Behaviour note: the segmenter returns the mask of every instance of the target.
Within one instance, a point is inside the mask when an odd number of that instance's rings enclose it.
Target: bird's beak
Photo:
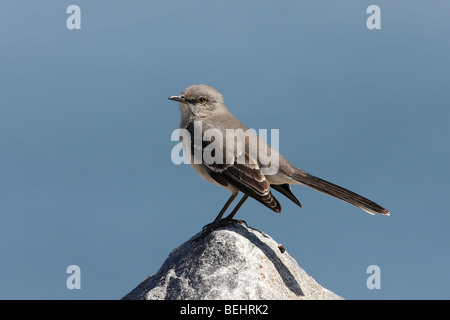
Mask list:
[[[182,103],[186,103],[186,101],[183,97],[179,96],[171,96],[167,99],[175,101]]]

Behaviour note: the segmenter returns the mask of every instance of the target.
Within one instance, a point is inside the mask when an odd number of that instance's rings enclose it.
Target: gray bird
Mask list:
[[[301,184],[351,204],[371,214],[390,215],[389,211],[372,201],[351,191],[312,175],[294,166],[274,149],[269,146],[252,131],[234,117],[225,106],[222,95],[214,88],[203,84],[187,87],[179,96],[172,96],[167,99],[179,102],[181,110],[181,116],[180,129],[185,129],[190,135],[190,139],[180,135],[184,153],[192,156],[190,163],[194,170],[207,181],[225,188],[231,192],[230,197],[214,221],[205,227],[201,239],[220,225],[243,221],[233,219],[239,209],[249,196],[253,198],[277,213],[281,212],[281,206],[270,190],[275,189],[301,207],[301,203],[292,192],[290,185],[295,184]],[[201,132],[201,137],[210,130],[219,134],[226,139],[226,132],[231,129],[235,131],[234,144],[227,145],[224,139],[221,144],[216,141],[217,135],[210,139],[194,140],[195,133]],[[266,170],[269,166],[260,155],[260,148],[277,160],[276,170]],[[245,195],[226,218],[222,219],[223,215],[237,196],[240,191]],[[216,148],[210,153],[215,159],[223,160],[213,162],[204,155],[211,143],[215,143]],[[259,147],[253,148],[256,143]]]

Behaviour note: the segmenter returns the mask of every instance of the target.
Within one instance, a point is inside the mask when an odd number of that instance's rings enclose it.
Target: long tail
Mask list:
[[[375,214],[376,213],[384,215],[390,215],[390,212],[381,206],[374,202],[364,197],[349,190],[314,176],[297,168],[292,166],[294,170],[294,174],[293,178],[300,183],[321,192],[339,199],[355,206],[371,214]]]

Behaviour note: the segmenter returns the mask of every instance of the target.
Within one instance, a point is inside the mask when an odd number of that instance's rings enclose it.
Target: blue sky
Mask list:
[[[449,108],[450,4],[446,1],[353,1],[154,1],[7,1],[1,2],[0,21],[0,299],[120,299],[148,275],[155,273],[170,252],[213,220],[229,196],[228,192],[202,180],[188,165],[174,166],[169,155],[176,142],[169,140],[180,119],[179,106],[166,98],[195,83],[209,84],[221,92],[230,111],[247,126],[257,129],[280,129],[280,153],[301,169],[367,196],[392,211],[390,217],[372,216],[340,201],[301,186],[292,189],[303,205],[302,210],[279,194],[283,210],[279,216],[252,199],[237,214],[251,226],[271,235],[323,286],[348,299],[449,299],[449,213],[448,204],[450,167],[449,128]],[[66,8],[73,3],[81,7],[81,30],[66,29]],[[66,289],[66,268],[74,263],[81,268],[81,290]],[[367,8],[374,3],[381,7],[381,30],[366,29]],[[381,290],[368,290],[366,268],[377,264],[381,271]]]

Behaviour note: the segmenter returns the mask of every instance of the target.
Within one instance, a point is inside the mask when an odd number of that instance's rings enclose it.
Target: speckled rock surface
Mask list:
[[[336,299],[343,298],[322,287],[300,267],[294,259],[285,251],[269,236],[255,229],[239,225],[219,229],[213,232],[204,239],[196,243],[190,243],[194,237],[172,251],[158,272],[146,279],[122,299],[143,299],[147,300],[160,299],[172,300],[177,299],[195,300],[208,299]]]

